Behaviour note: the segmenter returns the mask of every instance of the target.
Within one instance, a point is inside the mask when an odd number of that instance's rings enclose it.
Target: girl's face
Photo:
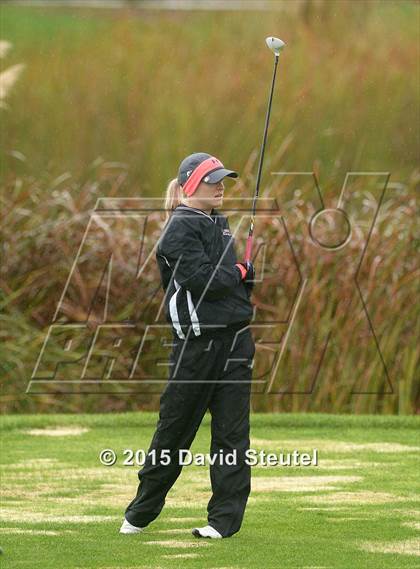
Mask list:
[[[214,184],[209,184],[202,181],[192,196],[183,198],[183,203],[191,207],[194,207],[210,213],[213,207],[214,208],[220,207],[223,201],[224,186],[223,180]]]

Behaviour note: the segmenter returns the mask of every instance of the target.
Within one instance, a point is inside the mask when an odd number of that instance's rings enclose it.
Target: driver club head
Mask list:
[[[266,43],[267,45],[273,52],[276,56],[279,56],[280,51],[283,49],[286,44],[280,39],[275,37],[267,37],[266,39]]]

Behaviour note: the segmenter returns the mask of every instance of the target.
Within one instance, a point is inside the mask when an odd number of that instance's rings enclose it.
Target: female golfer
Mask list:
[[[171,213],[158,242],[156,255],[165,296],[166,317],[172,328],[173,340],[168,383],[160,399],[159,419],[144,465],[137,475],[140,481],[136,495],[126,509],[120,533],[138,533],[157,517],[163,508],[166,496],[181,472],[183,458],[193,441],[207,408],[211,414],[211,440],[210,457],[216,457],[214,464],[209,461],[212,493],[207,509],[208,525],[191,530],[196,537],[221,538],[229,537],[239,531],[250,491],[250,467],[246,462],[245,452],[249,447],[249,422],[252,369],[255,346],[249,325],[254,312],[249,299],[255,275],[252,263],[238,263],[227,219],[215,209],[222,204],[225,176],[237,177],[237,173],[226,169],[218,159],[206,153],[195,153],[184,159],[179,168],[178,177],[168,185],[165,208]]]

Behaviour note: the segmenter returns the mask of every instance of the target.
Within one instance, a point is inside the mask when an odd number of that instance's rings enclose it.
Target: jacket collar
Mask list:
[[[212,208],[211,213],[210,215],[204,211],[197,208],[195,208],[188,206],[184,204],[181,204],[174,208],[174,212],[177,211],[184,211],[203,215],[209,219],[214,223],[216,222],[215,218],[211,216],[215,216],[219,214],[218,213],[216,209]]]

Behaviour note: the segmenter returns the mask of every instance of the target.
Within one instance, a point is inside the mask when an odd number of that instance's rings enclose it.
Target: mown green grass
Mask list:
[[[418,567],[418,557],[413,554],[419,543],[418,478],[418,417],[345,416],[316,414],[252,415],[251,447],[274,452],[319,448],[319,466],[300,468],[272,467],[253,467],[253,489],[241,531],[230,539],[218,541],[198,541],[190,533],[191,527],[205,522],[206,506],[210,491],[206,467],[186,467],[168,496],[166,506],[157,520],[141,536],[121,536],[118,530],[125,507],[137,488],[137,466],[121,466],[122,449],[147,449],[158,417],[151,413],[92,415],[4,416],[2,443],[2,567],[85,568],[204,568],[227,567],[235,569],[324,567],[329,569]],[[358,480],[339,479],[322,490],[286,491],[286,484],[296,483],[308,477],[351,476]],[[79,426],[89,429],[85,434],[58,437],[28,435],[28,429]],[[192,448],[192,452],[209,452],[209,419],[207,415]],[[371,552],[362,549],[363,544],[400,547],[404,543],[411,548],[412,554]],[[101,466],[97,457],[102,448],[113,448],[121,459],[112,467]],[[259,480],[270,477],[275,489],[258,491]],[[57,531],[58,535],[19,533],[11,529]],[[88,516],[109,516],[96,522],[84,523]],[[374,443],[375,447],[345,447],[342,443],[366,445]],[[68,516],[82,516],[80,521],[65,521]],[[197,557],[174,557],[188,553]],[[162,544],[147,544],[154,541],[167,542]],[[194,518],[177,521],[173,518]]]

